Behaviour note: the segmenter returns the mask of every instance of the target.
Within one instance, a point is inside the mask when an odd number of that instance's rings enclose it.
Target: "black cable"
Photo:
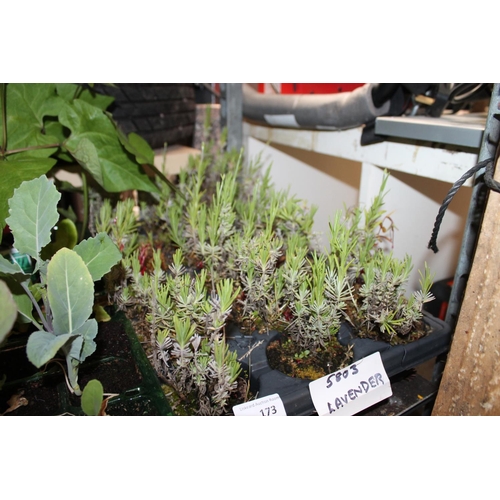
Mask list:
[[[493,161],[491,161],[491,162],[487,167],[484,176],[484,181],[488,188],[496,192],[500,192],[500,183],[493,179],[494,174]]]
[[[490,158],[479,163],[466,172],[459,180],[455,182],[445,198],[438,212],[431,237],[428,246],[428,248],[433,250],[434,254],[438,252],[437,241],[437,237],[445,212],[459,188],[464,184],[466,180],[483,168],[486,168],[485,181],[488,187],[500,192],[500,184],[493,180],[493,158]],[[486,174],[488,174],[488,180],[486,180]]]

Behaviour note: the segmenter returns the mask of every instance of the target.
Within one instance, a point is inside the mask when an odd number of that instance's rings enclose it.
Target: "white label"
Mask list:
[[[381,359],[380,353],[376,352],[343,369],[311,382],[309,385],[312,401],[319,416],[349,416],[357,413],[392,395],[392,389]]]
[[[272,395],[256,399],[239,405],[233,406],[233,412],[235,416],[287,416],[282,400],[278,394],[274,394]]]
[[[299,128],[299,125],[294,115],[292,114],[272,115],[264,114],[264,118],[266,122],[273,126],[281,126],[288,127]]]

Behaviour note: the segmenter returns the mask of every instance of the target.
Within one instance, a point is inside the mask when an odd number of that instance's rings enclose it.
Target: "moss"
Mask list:
[[[352,362],[352,351],[339,343],[336,337],[332,337],[330,341],[324,346],[306,354],[304,350],[295,344],[288,337],[284,336],[270,343],[267,349],[268,360],[271,367],[291,377],[313,380],[317,379],[334,372],[346,366]]]

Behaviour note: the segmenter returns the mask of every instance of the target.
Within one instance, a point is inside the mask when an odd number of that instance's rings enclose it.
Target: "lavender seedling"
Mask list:
[[[112,208],[110,200],[106,198],[103,202],[95,221],[95,226],[98,233],[103,232],[107,233],[120,250],[124,256],[129,256],[138,246],[138,236],[137,232],[138,226],[137,213],[134,211],[135,203],[133,199],[129,198],[123,201],[118,201],[114,209]]]

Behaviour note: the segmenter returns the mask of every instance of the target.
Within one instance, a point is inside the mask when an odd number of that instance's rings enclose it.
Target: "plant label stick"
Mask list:
[[[344,368],[322,378],[312,381],[309,385],[312,401],[319,416],[351,416],[363,410],[392,395],[392,389],[381,359],[380,353],[376,352]]]
[[[284,406],[279,394],[275,394],[260,398],[241,404],[233,406],[233,412],[235,416],[287,416]]]

